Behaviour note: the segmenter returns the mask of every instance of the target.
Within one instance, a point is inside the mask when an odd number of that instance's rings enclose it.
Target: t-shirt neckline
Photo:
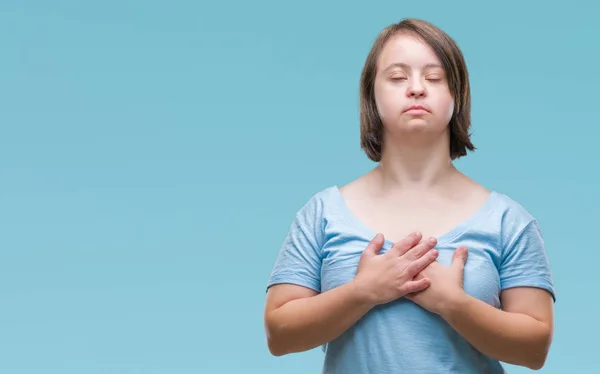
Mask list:
[[[473,214],[461,222],[445,233],[437,237],[437,246],[445,244],[451,241],[472,227],[477,222],[487,217],[497,196],[497,192],[491,189],[489,196],[479,209]],[[351,211],[342,195],[338,185],[334,185],[332,188],[337,203],[342,213],[348,222],[363,233],[368,236],[368,240],[374,238],[377,233],[363,222]],[[392,240],[385,238],[383,247],[389,249],[395,243],[393,240],[400,240],[400,238],[392,238]]]

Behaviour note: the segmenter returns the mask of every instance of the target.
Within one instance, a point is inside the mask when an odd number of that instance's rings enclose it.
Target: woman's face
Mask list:
[[[454,110],[454,101],[449,89],[447,79],[439,60],[431,47],[414,36],[405,34],[398,34],[388,40],[379,57],[375,85],[375,97],[378,110],[384,126],[384,132],[391,135],[413,133],[417,132],[438,133],[445,132]]]

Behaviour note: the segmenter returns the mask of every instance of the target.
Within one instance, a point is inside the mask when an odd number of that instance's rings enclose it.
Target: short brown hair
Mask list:
[[[379,162],[382,155],[383,133],[383,125],[377,109],[374,91],[377,63],[380,54],[387,41],[393,36],[399,33],[408,33],[418,37],[431,47],[439,59],[446,74],[450,91],[455,103],[455,109],[449,124],[450,128],[450,155],[453,160],[467,154],[467,150],[474,151],[476,147],[471,143],[469,131],[471,120],[471,102],[468,72],[463,54],[454,40],[438,27],[426,21],[415,19],[405,19],[382,30],[373,45],[364,65],[360,82],[360,121],[361,147],[372,161]]]

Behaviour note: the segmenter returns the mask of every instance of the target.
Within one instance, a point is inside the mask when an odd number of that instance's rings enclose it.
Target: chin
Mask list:
[[[411,131],[421,131],[429,129],[432,129],[436,126],[434,126],[426,120],[421,118],[415,118],[403,123],[398,127],[404,132],[407,131],[413,132]]]

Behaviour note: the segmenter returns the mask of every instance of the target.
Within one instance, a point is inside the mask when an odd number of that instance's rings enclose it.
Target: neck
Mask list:
[[[435,189],[448,183],[458,172],[452,163],[449,150],[449,136],[441,136],[436,141],[426,144],[415,144],[414,140],[406,139],[400,144],[389,138],[390,144],[383,149],[381,161],[374,171],[376,176],[380,179],[382,190],[391,191],[399,189],[421,191]]]

